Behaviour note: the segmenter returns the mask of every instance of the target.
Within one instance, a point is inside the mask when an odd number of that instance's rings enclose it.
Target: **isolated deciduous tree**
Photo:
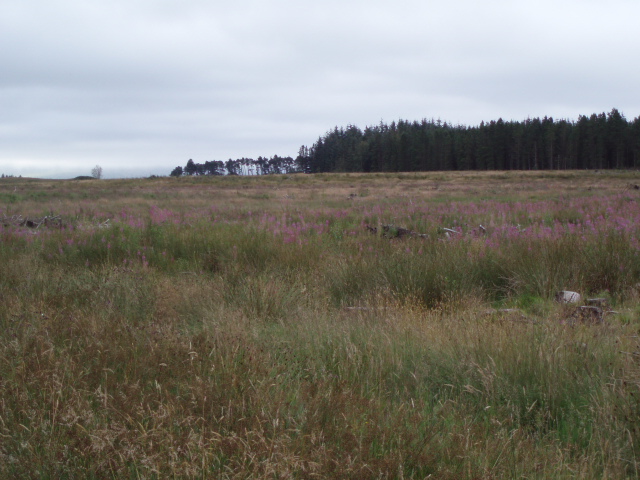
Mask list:
[[[97,179],[101,179],[103,174],[103,170],[101,166],[97,165],[91,170],[91,174],[93,178]]]

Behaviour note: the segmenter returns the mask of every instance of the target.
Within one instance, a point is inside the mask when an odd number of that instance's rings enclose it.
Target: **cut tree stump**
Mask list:
[[[573,313],[569,318],[567,322],[571,325],[575,325],[577,323],[595,325],[604,323],[604,313],[601,307],[593,306],[579,306]]]
[[[569,303],[576,304],[581,302],[581,297],[579,293],[570,291],[561,291],[557,293],[555,298],[557,302],[566,304]]]

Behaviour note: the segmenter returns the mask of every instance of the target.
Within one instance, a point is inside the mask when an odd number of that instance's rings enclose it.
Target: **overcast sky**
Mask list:
[[[353,124],[363,128],[381,121],[435,119],[472,126],[502,117],[505,121],[547,116],[577,120],[579,114],[608,112],[615,106],[630,120],[640,115],[640,1],[636,0],[383,0],[224,0],[0,0],[0,173],[52,178],[88,175],[95,164],[102,165],[105,177],[164,175],[191,158],[196,162],[277,155],[295,157],[301,144],[309,146],[332,127]]]

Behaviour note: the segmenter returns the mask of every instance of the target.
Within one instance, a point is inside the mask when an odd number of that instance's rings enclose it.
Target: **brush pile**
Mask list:
[[[53,228],[62,228],[64,225],[60,216],[53,215],[49,215],[37,218],[25,217],[18,215],[7,216],[3,214],[3,217],[0,222],[3,227],[24,227],[32,229],[39,229],[40,227]]]

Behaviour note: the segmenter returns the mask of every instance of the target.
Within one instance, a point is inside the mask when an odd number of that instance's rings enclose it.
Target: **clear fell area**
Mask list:
[[[76,181],[0,179],[0,478],[376,478],[619,478],[639,476],[640,438],[640,173],[633,171],[510,172],[276,175],[256,177],[196,177]],[[558,291],[580,292],[581,303],[557,302]],[[588,299],[598,299],[599,316],[583,315]]]

